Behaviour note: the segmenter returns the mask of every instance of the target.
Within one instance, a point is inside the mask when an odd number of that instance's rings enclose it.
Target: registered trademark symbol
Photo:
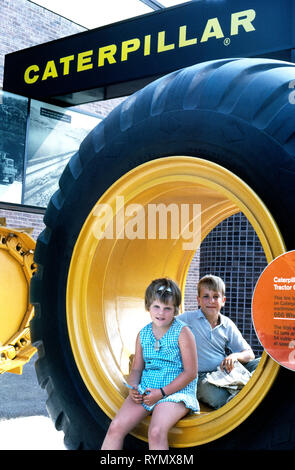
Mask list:
[[[229,45],[231,41],[230,38],[225,38],[223,42],[225,46],[228,46]]]

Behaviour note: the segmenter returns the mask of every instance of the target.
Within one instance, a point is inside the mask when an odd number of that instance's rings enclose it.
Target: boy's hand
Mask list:
[[[229,373],[233,370],[234,366],[234,362],[238,360],[236,354],[231,354],[228,356],[221,362],[220,367],[223,372],[225,369],[227,373]]]

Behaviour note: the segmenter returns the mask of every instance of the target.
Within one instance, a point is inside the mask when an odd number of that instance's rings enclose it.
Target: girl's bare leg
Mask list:
[[[140,404],[138,404],[133,401],[130,396],[128,396],[117,414],[111,423],[102,445],[101,450],[120,450],[123,448],[123,444],[125,436],[140,422],[147,416],[151,413]]]
[[[170,402],[164,402],[155,406],[153,411],[151,420],[149,428],[149,450],[169,450],[168,439],[168,432],[174,424],[175,424],[183,417],[187,414],[189,410],[185,406],[182,402],[178,403]]]

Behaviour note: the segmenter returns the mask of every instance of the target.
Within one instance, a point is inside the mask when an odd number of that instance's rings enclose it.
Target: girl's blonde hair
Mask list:
[[[200,296],[201,288],[205,287],[212,291],[221,293],[223,297],[225,294],[225,284],[223,280],[220,277],[209,274],[210,275],[206,275],[199,280],[198,287],[198,296]]]

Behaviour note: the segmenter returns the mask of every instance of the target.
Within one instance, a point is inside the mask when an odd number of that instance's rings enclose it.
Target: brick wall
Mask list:
[[[0,90],[3,85],[4,61],[5,54],[6,54],[64,37],[85,31],[85,28],[66,19],[27,0],[0,0]],[[83,105],[75,108],[105,117],[116,105],[122,101],[121,97],[116,99]]]
[[[198,308],[197,299],[197,292],[196,287],[198,283],[199,279],[200,249],[198,249],[195,254],[191,262],[187,275],[184,294],[184,310],[188,311],[189,310],[194,310]]]
[[[5,54],[43,43],[52,40],[57,39],[86,30],[84,28],[37,5],[27,0],[1,0],[0,5],[0,83],[3,84],[4,56]]]

